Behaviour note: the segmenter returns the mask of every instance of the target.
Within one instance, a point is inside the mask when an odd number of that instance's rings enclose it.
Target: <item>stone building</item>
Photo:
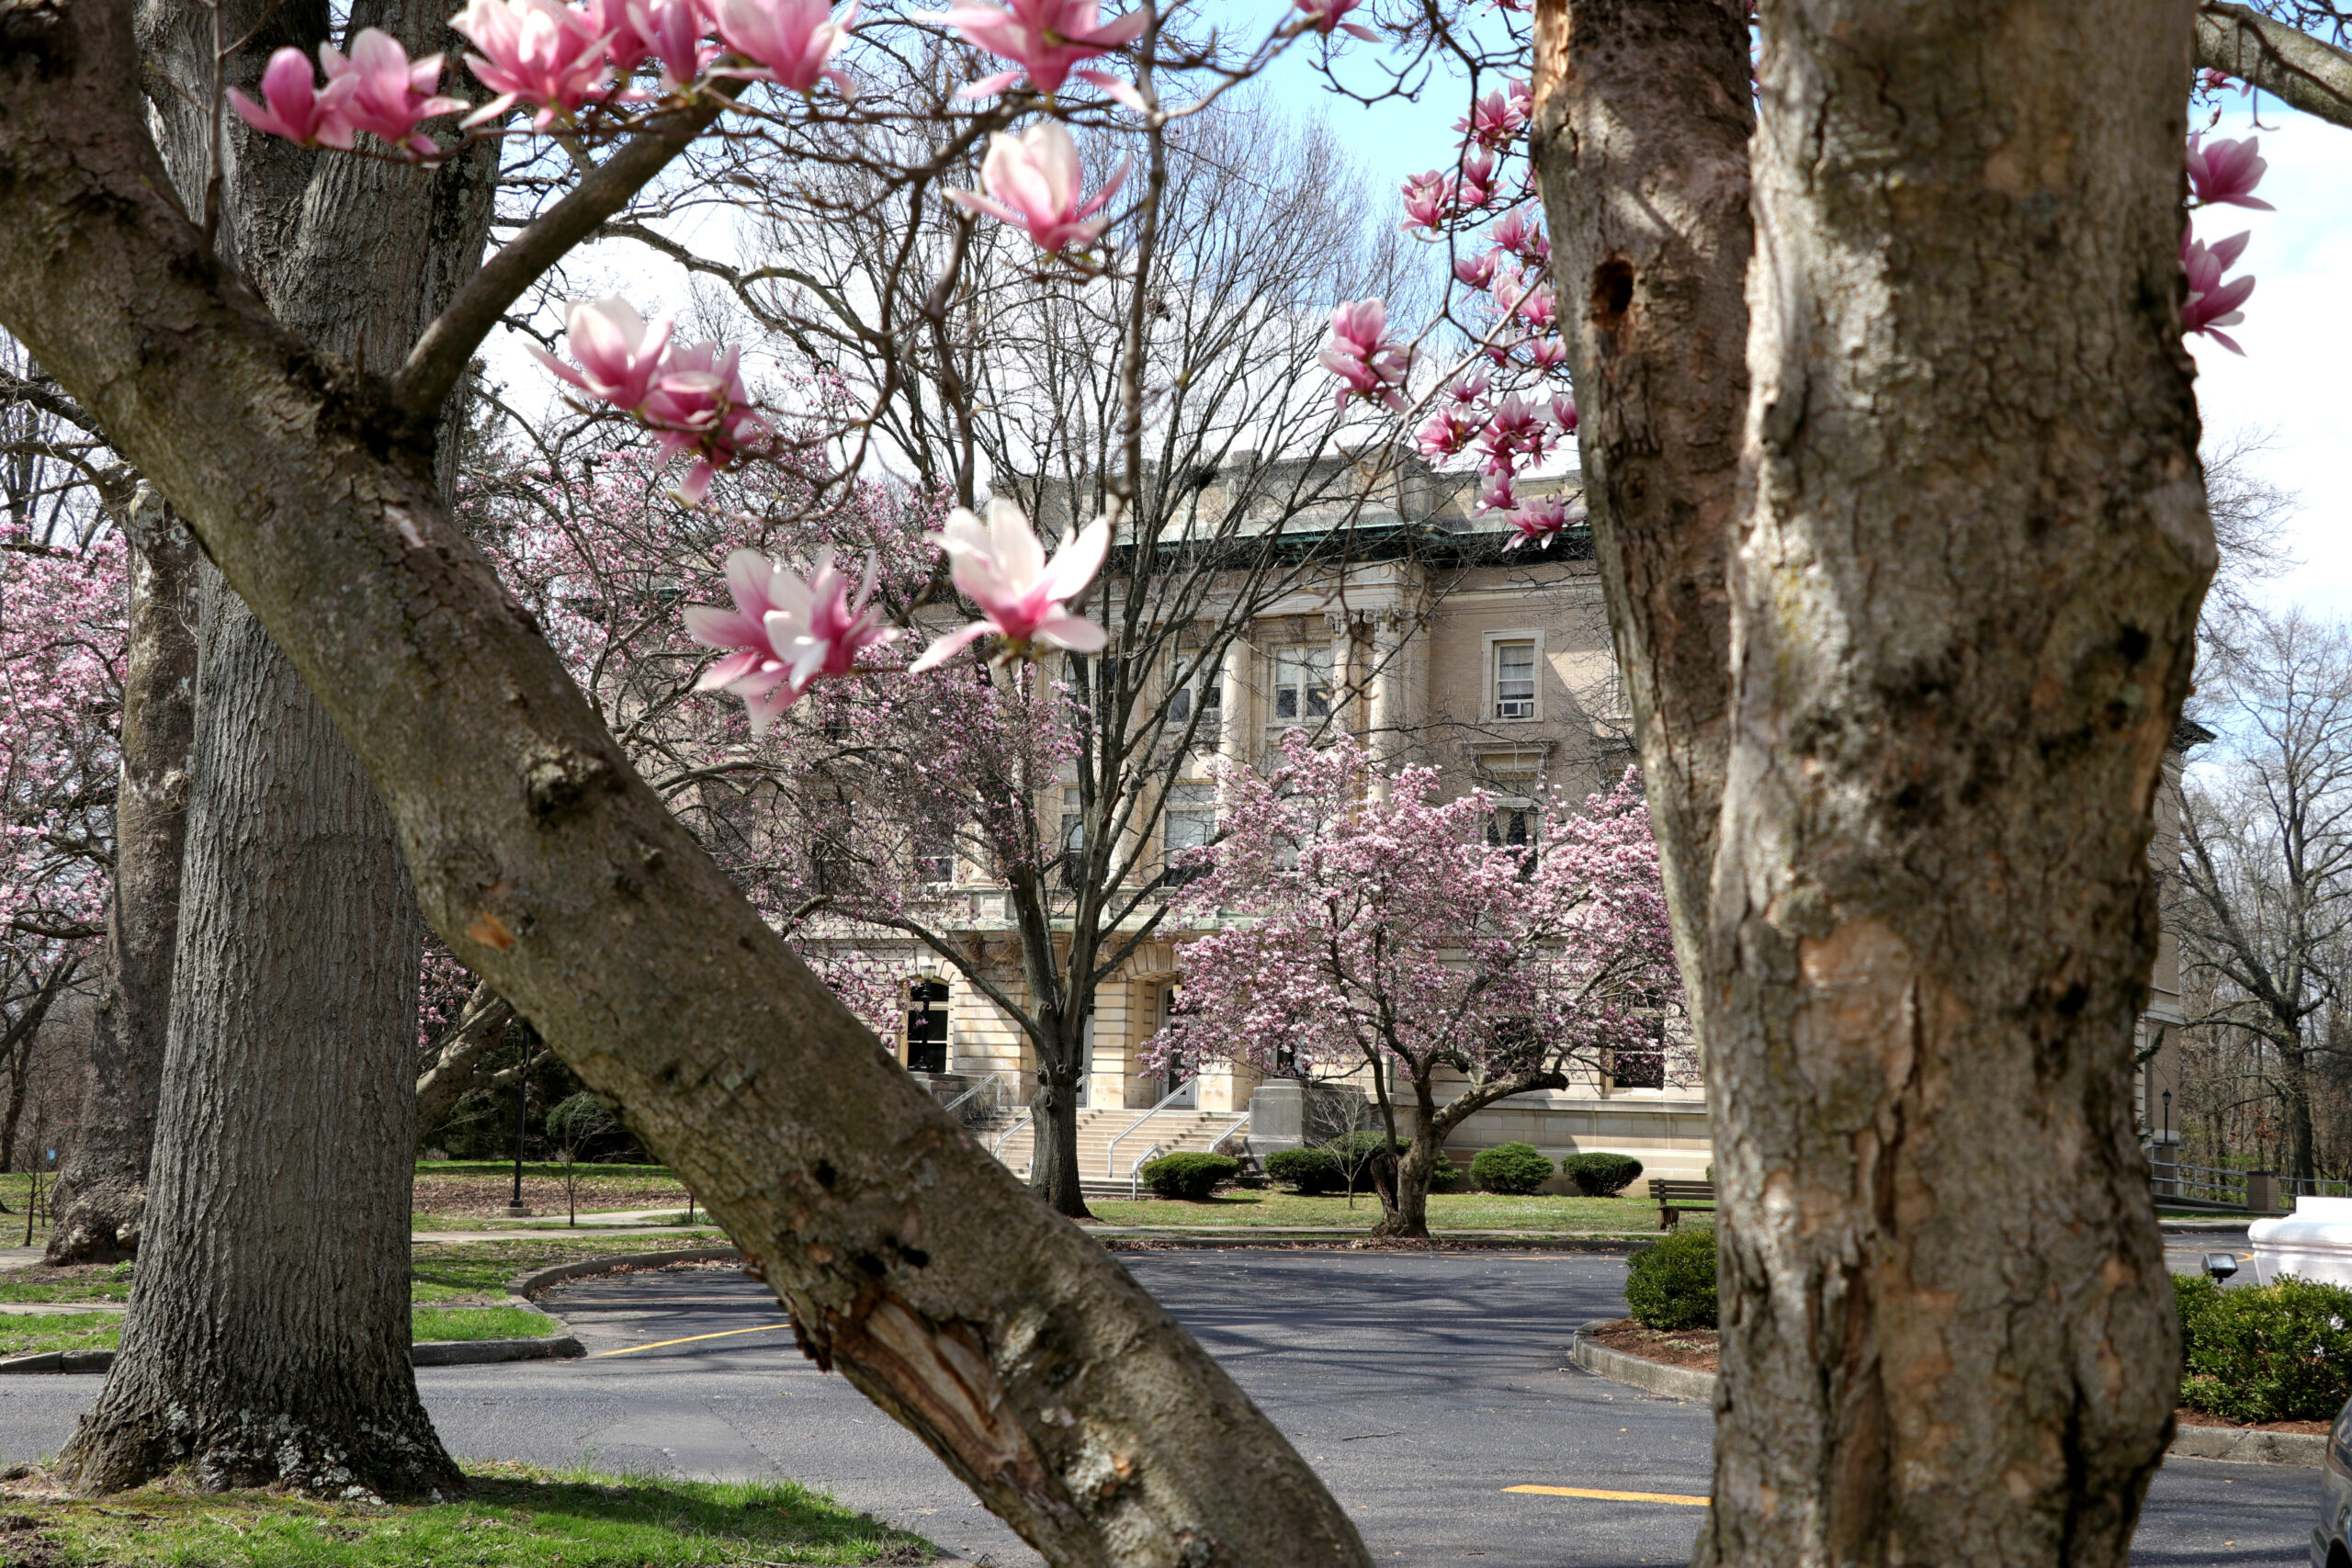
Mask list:
[[[1182,763],[1148,869],[1213,832],[1216,799],[1208,767],[1216,759],[1257,761],[1278,750],[1284,729],[1335,717],[1385,760],[1434,762],[1455,788],[1485,787],[1496,796],[1498,838],[1526,830],[1523,814],[1548,789],[1575,797],[1609,787],[1634,755],[1589,541],[1572,530],[1543,549],[1505,550],[1508,530],[1476,513],[1463,487],[1408,462],[1373,482],[1354,515],[1361,549],[1252,615],[1213,681],[1174,701],[1200,706],[1203,736],[1215,739]],[[1261,1155],[1298,1138],[1296,1094],[1269,1096],[1250,1123],[1259,1079],[1232,1062],[1207,1060],[1171,1082],[1140,1059],[1182,985],[1179,930],[1143,945],[1098,992],[1088,1047],[1079,1156],[1089,1185],[1126,1190],[1134,1167],[1150,1152],[1250,1144]],[[1517,1096],[1471,1116],[1447,1145],[1457,1167],[1484,1146],[1522,1141],[1553,1156],[1599,1150],[1634,1155],[1652,1175],[1700,1178],[1711,1163],[1707,1106],[1694,1072],[1659,1073],[1652,1064],[1624,1077],[1587,1069],[1565,1089]],[[954,972],[905,945],[909,1006],[898,1054],[1017,1171],[1029,1163],[1029,1129],[1023,1117],[1034,1059],[1019,1026]],[[1019,989],[1018,938],[1001,888],[960,863],[944,895],[950,930],[988,961],[996,983]],[[2168,940],[2148,1027],[2177,1021],[2176,964]],[[1069,512],[1049,494],[1030,499],[1046,532],[1058,532]],[[1223,513],[1250,502],[1207,483],[1195,504]],[[2164,1066],[2161,1057],[2143,1081],[2151,1109]],[[1050,826],[1066,803],[1039,800],[1040,822]],[[1521,493],[1575,487],[1573,476]]]

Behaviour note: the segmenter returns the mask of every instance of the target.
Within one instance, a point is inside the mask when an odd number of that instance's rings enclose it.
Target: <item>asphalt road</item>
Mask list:
[[[1707,1491],[1711,1416],[1702,1406],[1657,1398],[1568,1368],[1561,1351],[1575,1323],[1622,1314],[1623,1259],[1589,1254],[1370,1254],[1236,1251],[1129,1254],[1132,1269],[1212,1350],[1317,1467],[1382,1562],[1509,1568],[1610,1568],[1686,1562],[1700,1515],[1691,1504],[1507,1492],[1521,1484],[1696,1497]],[[421,1370],[418,1382],[445,1439],[458,1454],[723,1478],[780,1472],[821,1487],[965,1554],[1008,1565],[1038,1560],[970,1498],[916,1439],[799,1357],[772,1298],[731,1270],[711,1269],[583,1280],[548,1295],[592,1352],[583,1361]],[[2297,1564],[2317,1489],[2313,1472],[2178,1460],[2159,1473],[2132,1560],[2140,1565]],[[0,1379],[0,1456],[14,1461],[55,1451],[98,1386],[93,1376]]]

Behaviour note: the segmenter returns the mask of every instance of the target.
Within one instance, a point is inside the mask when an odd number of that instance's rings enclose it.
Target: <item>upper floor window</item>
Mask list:
[[[1189,680],[1174,685],[1170,694],[1167,716],[1171,726],[1184,726],[1193,719],[1196,707],[1203,730],[1214,728],[1221,717],[1221,683],[1217,669],[1214,665],[1204,664],[1191,673]]]
[[[1279,723],[1327,717],[1330,712],[1332,652],[1329,646],[1296,646],[1275,649],[1273,719]]]
[[[1532,719],[1536,717],[1536,642],[1532,639],[1498,639],[1492,642],[1492,716],[1497,719]]]
[[[1060,878],[1065,887],[1075,888],[1083,875],[1086,858],[1086,839],[1082,791],[1074,785],[1063,788],[1060,818]]]
[[[1216,818],[1216,785],[1208,783],[1179,783],[1170,785],[1162,812],[1163,872],[1170,882],[1182,882],[1197,874],[1197,870],[1181,867],[1177,863],[1184,852],[1206,846],[1214,836]]]
[[[955,841],[953,834],[944,828],[932,824],[917,827],[914,836],[914,858],[918,881],[927,885],[952,884],[955,878]]]

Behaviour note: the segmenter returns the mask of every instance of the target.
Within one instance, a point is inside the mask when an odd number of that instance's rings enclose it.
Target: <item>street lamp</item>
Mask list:
[[[2169,1133],[2169,1107],[2173,1093],[2167,1089],[2162,1092],[2161,1099],[2163,1110],[2163,1135],[2159,1142],[2168,1146],[2170,1143]]]
[[[522,1217],[529,1213],[524,1203],[522,1188],[528,1085],[526,1076],[518,1072],[513,1191],[507,1213],[510,1217]]]

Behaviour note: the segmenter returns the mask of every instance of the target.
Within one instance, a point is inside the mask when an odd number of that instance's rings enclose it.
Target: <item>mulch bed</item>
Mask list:
[[[1719,1336],[1715,1330],[1693,1329],[1669,1332],[1649,1329],[1629,1319],[1614,1320],[1585,1331],[1595,1341],[1611,1349],[1669,1365],[1711,1372],[1718,1371]],[[2246,1424],[2184,1407],[2176,1410],[2176,1420],[2180,1427],[2201,1427],[2283,1433],[2323,1435],[2330,1430],[2330,1422],[2316,1420],[2288,1420]]]
[[[1719,1337],[1714,1329],[1664,1331],[1650,1329],[1627,1317],[1609,1322],[1584,1331],[1591,1338],[1608,1348],[1669,1365],[1711,1372],[1717,1371]]]
[[[413,1205],[416,1211],[439,1213],[491,1215],[503,1213],[514,1192],[512,1178],[424,1177],[414,1180]],[[583,1175],[578,1185],[577,1203],[580,1210],[684,1208],[688,1195],[682,1186],[607,1179]],[[560,1179],[526,1176],[523,1183],[524,1201],[537,1214],[566,1213],[567,1194]]]

